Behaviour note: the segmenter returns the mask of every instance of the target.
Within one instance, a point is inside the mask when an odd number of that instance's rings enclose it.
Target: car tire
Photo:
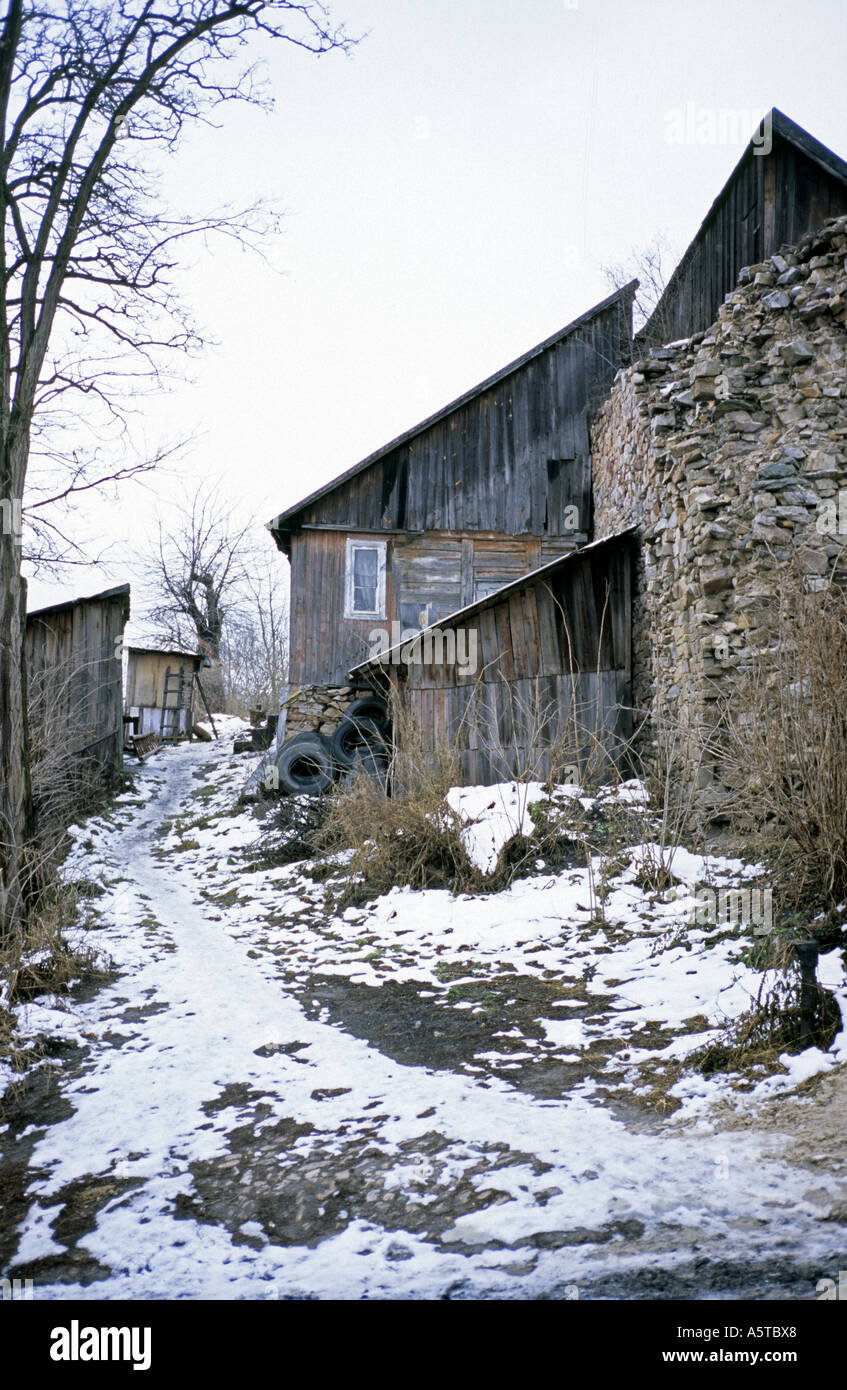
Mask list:
[[[335,770],[330,742],[320,733],[296,735],[286,741],[277,756],[276,763],[279,776],[279,789],[293,795],[318,795],[328,790],[334,781]]]
[[[347,714],[334,733],[331,742],[332,754],[339,769],[345,771],[354,768],[361,753],[367,750],[381,751],[384,753],[387,748],[388,737],[385,725],[367,717],[352,718]]]
[[[371,695],[355,698],[345,712],[345,718],[356,720],[363,718],[372,720],[381,725],[388,727],[389,723],[388,707],[386,701],[377,695]]]

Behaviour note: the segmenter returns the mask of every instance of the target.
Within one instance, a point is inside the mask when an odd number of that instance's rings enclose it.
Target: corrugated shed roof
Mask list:
[[[131,645],[126,648],[128,654],[169,656],[181,659],[202,662],[204,658],[201,653],[183,651],[179,649],[165,648],[146,646]]]

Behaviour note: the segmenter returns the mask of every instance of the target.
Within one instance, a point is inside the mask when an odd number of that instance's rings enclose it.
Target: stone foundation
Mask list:
[[[341,722],[347,709],[355,698],[362,693],[349,686],[336,687],[304,686],[296,694],[287,708],[285,738],[299,732],[319,732],[330,737]]]
[[[633,615],[633,686],[635,706],[651,715],[641,752],[653,749],[661,715],[682,727],[703,804],[721,802],[718,768],[699,759],[701,733],[715,728],[718,710],[750,664],[773,642],[781,574],[796,555],[811,584],[824,585],[836,562],[847,557],[847,218],[840,218],[763,263],[744,269],[708,332],[656,350],[617,376],[611,394],[591,426],[595,538],[602,538],[630,524],[637,527],[640,545]]]

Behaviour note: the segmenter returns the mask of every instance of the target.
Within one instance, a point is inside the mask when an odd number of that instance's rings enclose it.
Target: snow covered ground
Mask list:
[[[136,770],[136,786],[109,815],[78,826],[67,872],[106,887],[89,905],[85,936],[111,958],[116,973],[103,988],[34,1001],[20,1017],[22,1033],[60,1040],[0,1121],[0,1188],[7,1200],[0,1273],[34,1279],[39,1298],[814,1297],[815,1281],[845,1266],[847,1173],[831,1123],[816,1150],[796,1143],[817,1101],[788,1094],[815,1073],[843,1099],[847,1036],[843,1028],[830,1051],[785,1058],[786,1069],[739,1088],[731,1077],[667,1070],[749,1006],[762,977],[743,962],[748,938],[689,923],[695,885],[736,885],[751,872],[740,863],[676,851],[674,895],[649,894],[635,882],[647,850],[633,845],[608,889],[600,921],[585,868],[537,872],[503,892],[471,897],[397,889],[366,906],[333,911],[307,865],[264,868],[258,854],[262,825],[250,809],[232,809],[250,762],[231,756],[230,740],[164,751]],[[488,872],[504,839],[528,823],[528,805],[542,789],[505,787],[453,792],[471,857]],[[830,952],[819,969],[847,1017],[847,985],[841,953]]]

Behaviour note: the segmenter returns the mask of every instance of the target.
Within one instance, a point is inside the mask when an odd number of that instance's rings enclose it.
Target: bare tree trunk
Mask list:
[[[34,830],[27,741],[24,651],[26,585],[19,575],[19,549],[15,535],[3,531],[0,535],[0,941],[23,928],[28,890],[26,859],[27,842]]]

